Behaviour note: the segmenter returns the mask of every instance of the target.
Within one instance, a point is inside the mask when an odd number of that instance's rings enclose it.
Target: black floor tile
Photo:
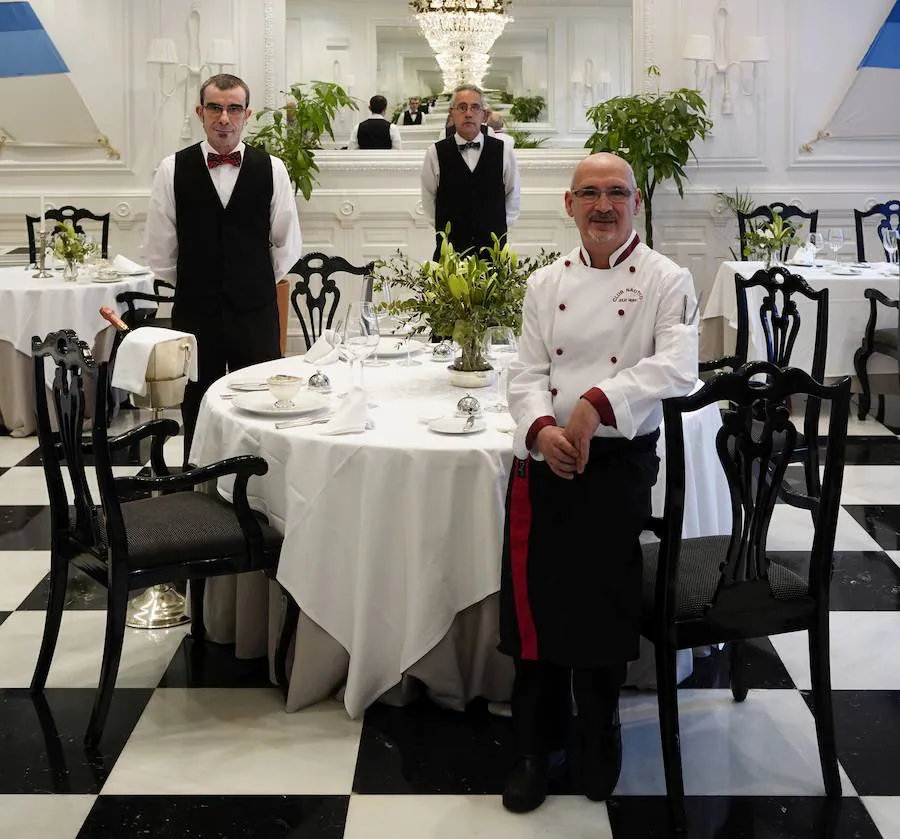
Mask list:
[[[839,760],[859,796],[900,796],[900,773],[897,769],[897,757],[900,753],[900,691],[836,691],[832,693]],[[811,692],[803,691],[803,696],[810,708],[815,709]]]
[[[12,612],[0,612],[0,624],[2,624],[11,613]]]
[[[48,506],[0,506],[0,550],[50,550],[50,516]]]
[[[857,521],[878,544],[883,550],[900,550],[900,505],[843,505],[845,510]]]
[[[401,709],[377,703],[367,710],[360,743],[353,791],[357,793],[380,794],[426,793],[435,794],[501,794],[507,774],[516,760],[510,719],[489,715],[483,702],[473,703],[465,713],[443,710],[426,700],[420,700]]]
[[[0,476],[1,476],[7,471],[9,467],[0,467]]]
[[[111,450],[110,455],[112,466],[141,466],[149,461],[150,453],[150,440],[141,441],[136,445]],[[41,451],[37,448],[16,465],[19,466],[42,467]],[[93,454],[84,454],[84,465],[92,470],[94,466]]]
[[[159,684],[162,688],[251,688],[270,687],[268,657],[252,659],[237,659],[234,654],[234,645],[222,645],[209,642],[197,642],[190,637],[185,637],[180,644]]]
[[[793,689],[795,685],[768,638],[758,638],[746,642],[744,678],[748,687],[754,689]],[[693,661],[694,669],[692,675],[678,686],[683,689],[697,688],[720,689],[728,689],[730,673],[728,649],[719,650],[713,647],[709,656],[702,658],[695,657]]]
[[[47,793],[98,794],[106,780],[149,700],[153,690],[133,689],[116,689],[103,737],[97,749],[85,750],[83,740],[95,695],[95,689],[46,689],[42,696],[32,696],[27,689],[0,689],[0,740],[3,756],[0,766],[0,794]]]
[[[687,797],[686,802],[688,832],[678,835],[683,839],[882,839],[881,835],[859,799],[849,798],[832,801],[824,798],[804,797],[752,797],[711,796],[707,797]],[[668,839],[674,835],[670,828],[667,813],[667,800],[663,797],[618,797],[608,802],[607,807],[613,839]]]
[[[68,610],[105,610],[107,606],[107,588],[70,565],[66,590],[66,598],[64,608]],[[50,575],[48,574],[22,602],[17,608],[17,611],[30,610],[46,611],[49,595]]]
[[[846,446],[846,465],[900,465],[900,440],[895,436],[877,435],[873,436],[848,436]],[[824,458],[824,445],[820,450],[820,456]]]
[[[343,837],[349,801],[348,796],[101,796],[96,800],[76,839],[141,839],[151,836],[155,839],[339,839]]]

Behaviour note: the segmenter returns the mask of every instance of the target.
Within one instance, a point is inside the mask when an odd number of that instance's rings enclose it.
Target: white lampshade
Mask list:
[[[749,36],[740,41],[738,51],[738,60],[745,62],[767,62],[770,58],[768,43],[766,37],[762,36]]]
[[[713,60],[714,54],[713,42],[711,37],[707,35],[698,35],[694,34],[687,37],[683,51],[683,58],[688,60],[709,61]]]
[[[571,74],[571,83],[574,84],[579,85],[584,83],[584,78],[581,72],[576,71]]]
[[[600,84],[606,84],[612,84],[612,76],[610,72],[604,70],[599,73]]]
[[[207,56],[207,63],[214,65],[232,65],[236,64],[234,46],[231,39],[212,39]]]
[[[153,38],[150,43],[147,55],[146,62],[151,64],[172,65],[179,63],[176,46],[174,40],[167,38]]]

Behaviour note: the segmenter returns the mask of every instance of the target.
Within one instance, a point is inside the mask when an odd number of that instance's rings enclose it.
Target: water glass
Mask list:
[[[844,239],[843,230],[840,228],[832,228],[829,230],[828,241],[828,247],[833,252],[835,262],[838,262],[838,253],[842,248],[844,244]]]
[[[359,371],[358,382],[359,386],[363,387],[363,361],[376,351],[380,340],[378,318],[375,303],[362,301],[349,304],[344,326],[342,347],[351,355],[351,371],[355,362],[359,362]],[[355,378],[351,373],[351,379]]]
[[[895,259],[895,255],[898,251],[898,241],[900,241],[900,234],[897,229],[887,228],[882,232],[882,244],[887,255],[889,264],[893,264]]]
[[[808,234],[808,245],[813,252],[813,265],[815,266],[817,263],[818,254],[823,251],[825,245],[824,236],[819,232],[812,232]]]
[[[496,370],[496,402],[492,405],[487,407],[484,411],[497,412],[508,412],[508,406],[503,398],[503,390],[502,386],[503,372],[517,355],[518,350],[516,337],[511,327],[493,326],[486,330],[484,342],[485,357]]]

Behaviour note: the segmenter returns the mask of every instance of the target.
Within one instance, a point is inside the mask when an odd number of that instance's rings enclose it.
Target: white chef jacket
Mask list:
[[[685,307],[689,319],[697,302],[690,272],[640,242],[619,264],[607,269],[596,269],[583,262],[581,247],[536,272],[528,279],[517,360],[509,366],[508,395],[509,409],[517,425],[514,437],[514,455],[523,459],[529,455],[525,439],[535,419],[552,415],[559,426],[565,426],[581,395],[595,386],[604,392],[615,415],[616,427],[600,425],[593,436],[633,438],[654,432],[662,420],[661,399],[688,394],[696,384],[698,367],[698,326],[681,323]]]
[[[178,250],[174,185],[175,155],[170,155],[161,162],[155,177],[147,214],[144,245],[145,257],[155,275],[175,285]],[[302,244],[295,194],[283,161],[270,155],[273,178],[273,193],[270,205],[270,252],[276,282],[286,275],[301,256]],[[209,170],[210,177],[223,206],[228,206],[241,167],[227,164]],[[214,151],[205,139],[200,144],[204,162],[208,153]],[[244,155],[245,144],[240,141],[235,150]]]

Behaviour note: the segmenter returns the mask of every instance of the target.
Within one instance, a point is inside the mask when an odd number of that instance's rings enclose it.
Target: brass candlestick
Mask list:
[[[45,231],[40,231],[38,235],[39,237],[39,243],[37,247],[36,259],[37,272],[33,274],[33,278],[50,278],[55,275],[46,269],[46,252],[49,234]]]

